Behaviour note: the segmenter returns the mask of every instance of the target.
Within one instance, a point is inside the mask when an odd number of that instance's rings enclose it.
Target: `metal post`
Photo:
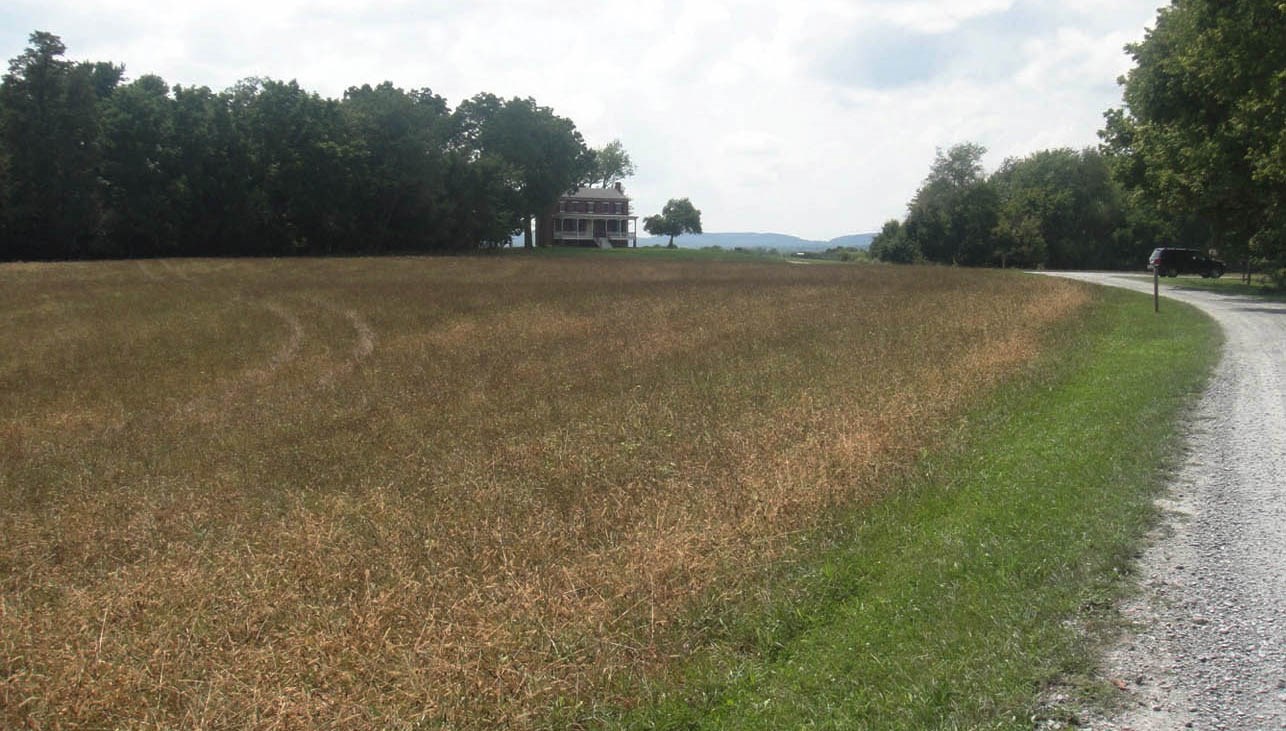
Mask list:
[[[1160,267],[1156,266],[1154,269],[1154,312],[1159,313],[1159,273]]]

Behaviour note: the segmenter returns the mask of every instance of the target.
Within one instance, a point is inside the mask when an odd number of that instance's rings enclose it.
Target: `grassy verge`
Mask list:
[[[610,722],[628,728],[859,728],[903,729],[1028,728],[1041,713],[1040,696],[1051,684],[1086,675],[1094,660],[1094,632],[1085,633],[1126,586],[1121,579],[1155,515],[1153,503],[1162,469],[1176,447],[1175,421],[1201,387],[1217,354],[1218,330],[1193,310],[1176,305],[1155,316],[1139,295],[1108,291],[1082,329],[1065,334],[1061,359],[1050,358],[1042,371],[973,415],[939,454],[925,458],[908,485],[877,506],[854,515],[792,578],[725,626],[717,648],[695,658],[682,678],[651,688],[649,704]]]
[[[1255,276],[1250,283],[1245,283],[1237,277],[1228,274],[1224,278],[1216,279],[1185,278],[1181,280],[1168,280],[1178,288],[1205,290],[1223,294],[1252,296],[1277,301],[1286,301],[1286,291],[1275,289],[1265,277]]]

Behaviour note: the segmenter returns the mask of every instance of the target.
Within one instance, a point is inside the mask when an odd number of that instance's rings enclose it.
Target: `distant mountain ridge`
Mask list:
[[[738,232],[716,232],[701,234],[686,234],[675,239],[676,245],[683,248],[698,248],[716,246],[728,249],[739,247],[746,248],[769,248],[786,252],[795,251],[818,251],[838,247],[867,248],[875,233],[862,233],[843,236],[826,241],[810,240],[790,235],[774,233]],[[662,236],[641,236],[638,240],[638,246],[667,245],[669,238]]]
[[[775,233],[739,232],[715,232],[702,234],[686,234],[675,239],[676,246],[683,248],[700,248],[714,246],[729,249],[740,247],[749,249],[760,248],[774,249],[787,253],[797,251],[822,251],[836,247],[867,248],[876,234],[872,233],[850,234],[825,241],[805,239],[790,235]],[[664,236],[639,236],[638,246],[666,245],[670,239]],[[512,242],[513,247],[522,247],[523,236],[514,236]]]

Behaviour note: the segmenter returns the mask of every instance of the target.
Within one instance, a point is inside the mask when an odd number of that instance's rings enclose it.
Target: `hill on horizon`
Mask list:
[[[821,251],[838,247],[867,248],[876,233],[857,233],[834,238],[826,241],[805,239],[787,234],[752,232],[711,232],[702,234],[686,234],[675,239],[676,246],[683,248],[699,248],[717,246],[727,249],[739,247],[776,249],[784,252],[803,251]],[[639,236],[638,246],[666,245],[670,239],[664,236]],[[514,236],[512,243],[513,247],[521,247],[523,243],[522,236]]]
[[[777,233],[745,232],[712,232],[701,234],[686,234],[675,239],[676,246],[683,248],[700,248],[712,246],[718,246],[729,249],[738,247],[749,248],[765,248],[776,249],[784,252],[799,251],[819,251],[840,246],[866,248],[874,234],[854,234],[825,241],[804,239],[796,236]],[[664,236],[639,236],[638,246],[666,245],[670,239]]]

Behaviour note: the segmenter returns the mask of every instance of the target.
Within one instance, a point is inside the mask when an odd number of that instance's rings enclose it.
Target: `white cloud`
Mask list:
[[[922,33],[945,33],[957,29],[962,23],[976,18],[1006,11],[1014,4],[1014,0],[875,0],[858,5],[862,14],[898,27]]]
[[[1120,102],[1114,79],[1130,66],[1121,46],[1141,37],[1160,0],[1092,0],[1067,4],[1030,0],[799,0],[786,4],[756,0],[606,0],[574,6],[552,0],[399,0],[374,4],[349,0],[152,3],[138,0],[102,0],[91,5],[71,0],[14,0],[0,15],[0,50],[8,59],[20,53],[32,29],[60,33],[72,58],[125,62],[131,76],[155,72],[171,83],[202,84],[221,89],[250,74],[290,79],[327,96],[339,96],[347,86],[389,80],[405,88],[430,87],[454,104],[480,91],[531,97],[574,120],[592,146],[620,137],[640,171],[628,185],[642,215],[654,214],[669,197],[691,197],[710,231],[759,230],[822,238],[877,229],[885,219],[901,215],[939,147],[974,140],[989,147],[988,166],[1047,147],[1093,145],[1103,110]]]

